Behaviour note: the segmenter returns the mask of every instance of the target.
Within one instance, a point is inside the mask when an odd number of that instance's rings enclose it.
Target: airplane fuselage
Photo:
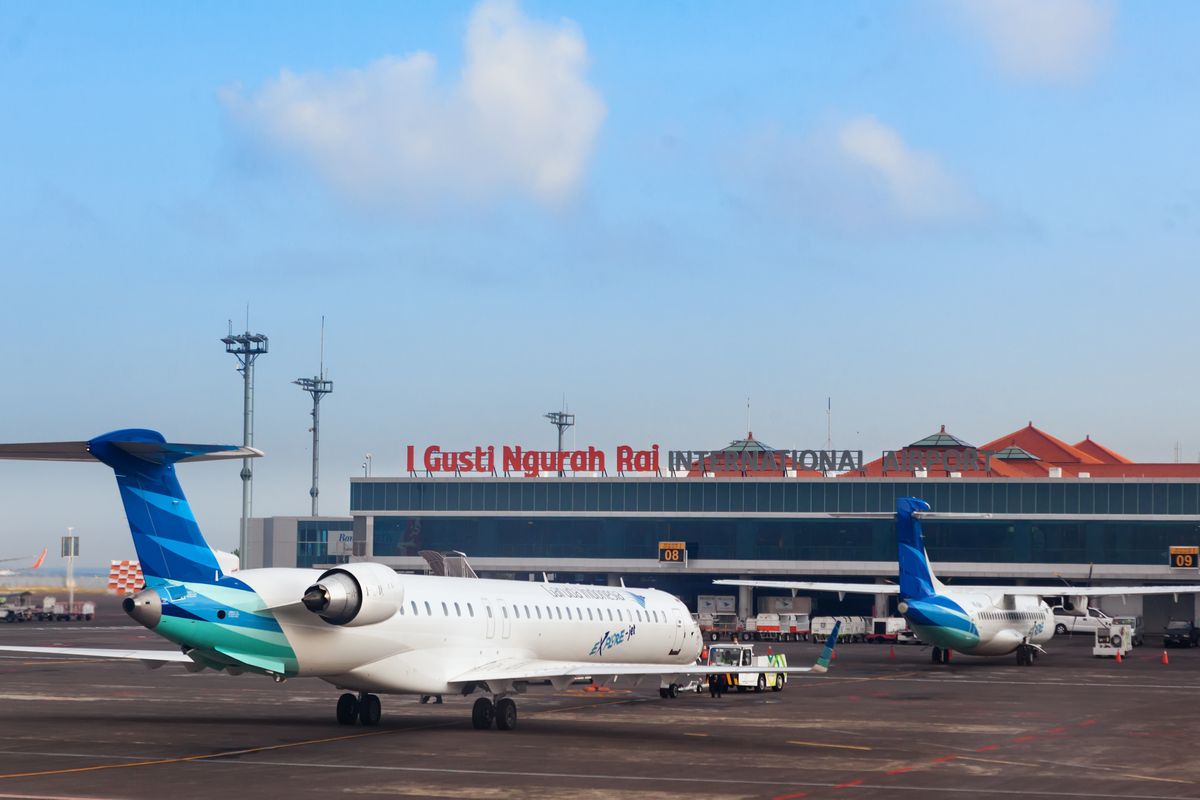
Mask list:
[[[922,599],[902,601],[899,609],[918,638],[934,646],[974,655],[989,656],[1004,655],[1014,652],[1021,644],[1042,645],[1054,636],[1054,619],[1050,607],[1039,597],[1004,594],[994,595],[987,592],[964,589],[959,591],[948,590]]]
[[[440,694],[456,691],[455,677],[490,661],[521,659],[583,663],[628,662],[686,665],[696,661],[703,639],[685,606],[675,596],[653,589],[397,574],[378,564],[378,586],[364,581],[364,596],[358,617],[344,624],[332,624],[297,601],[325,572],[303,569],[260,569],[237,572],[213,584],[167,582],[154,588],[162,600],[162,614],[153,630],[216,664],[237,670],[247,667],[282,676],[314,676],[346,689],[386,693]]]

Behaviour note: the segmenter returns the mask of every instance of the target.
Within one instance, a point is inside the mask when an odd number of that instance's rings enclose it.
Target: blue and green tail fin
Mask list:
[[[813,668],[813,672],[823,673],[827,672],[832,659],[840,631],[841,625],[841,620],[838,620],[827,639],[820,655],[816,663]]]
[[[181,462],[261,456],[260,450],[233,445],[171,444],[158,432],[144,429],[125,429],[104,434],[87,441],[0,445],[0,459],[71,461],[99,461],[113,469],[143,574],[151,587],[166,581],[216,583],[224,576],[216,555],[202,534],[175,474],[174,465]]]

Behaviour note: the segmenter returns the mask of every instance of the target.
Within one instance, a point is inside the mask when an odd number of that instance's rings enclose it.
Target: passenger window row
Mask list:
[[[666,612],[606,608],[549,606],[511,605],[498,604],[505,618],[509,618],[509,608],[512,608],[512,618],[523,619],[583,621],[585,610],[589,621],[644,622],[666,622]],[[457,602],[449,603],[444,601],[440,603],[442,616],[449,617],[451,606],[456,617],[464,617],[464,608],[467,617],[475,618],[473,603],[461,604]],[[425,616],[434,616],[434,606],[428,601],[419,604],[415,599],[408,604],[412,616],[420,616],[423,605]],[[493,618],[492,607],[484,605],[488,618]],[[406,615],[406,608],[402,603],[398,611],[402,615]]]

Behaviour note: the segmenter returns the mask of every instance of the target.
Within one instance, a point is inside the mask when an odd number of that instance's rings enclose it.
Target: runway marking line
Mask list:
[[[997,750],[999,746],[997,745],[985,745],[976,748],[974,752],[985,752],[990,751]]]
[[[851,745],[805,741],[789,740],[786,743],[795,745],[812,747],[869,751],[874,749],[868,746]]]
[[[457,721],[453,723],[440,723],[401,729],[392,729],[352,734],[234,750],[214,753],[130,762],[100,764],[81,767],[14,773],[0,774],[0,780],[9,779],[71,774],[105,770],[201,761],[279,750],[311,745],[446,727],[457,724]]]
[[[692,732],[686,732],[683,734],[687,736],[698,737],[708,737],[709,735],[708,733]]]
[[[839,789],[855,787],[864,783],[864,779],[855,779],[830,787],[833,789]]]
[[[913,771],[917,769],[916,767],[902,767],[891,770],[885,772],[886,775],[896,775],[905,773]]]

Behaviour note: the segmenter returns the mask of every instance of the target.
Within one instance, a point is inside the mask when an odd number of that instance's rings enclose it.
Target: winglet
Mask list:
[[[47,548],[43,548],[43,549],[33,564],[29,569],[38,569],[42,564],[44,560],[47,553]]]
[[[812,672],[823,673],[827,672],[831,661],[833,657],[833,651],[837,641],[841,625],[841,620],[838,620],[835,624],[816,663],[812,668]]]

